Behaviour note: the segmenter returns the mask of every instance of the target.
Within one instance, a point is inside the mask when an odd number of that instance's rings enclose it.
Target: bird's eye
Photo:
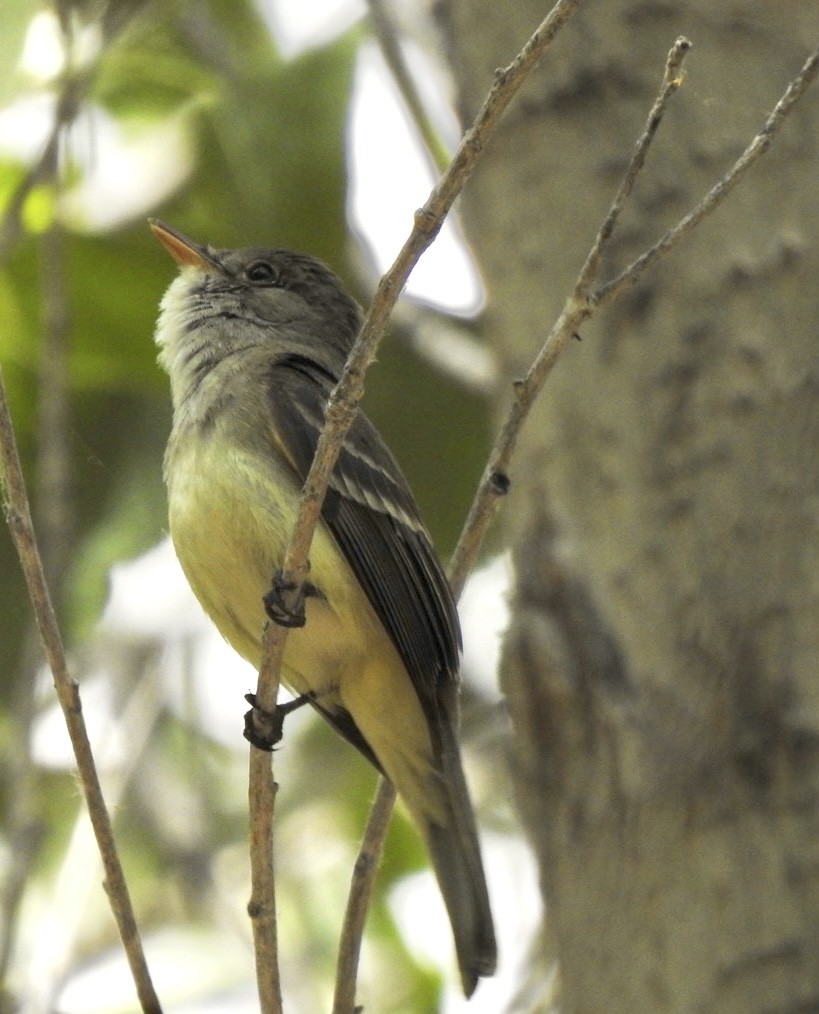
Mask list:
[[[267,261],[261,260],[252,263],[246,268],[245,275],[248,280],[255,283],[273,285],[279,283],[279,274],[275,267]]]

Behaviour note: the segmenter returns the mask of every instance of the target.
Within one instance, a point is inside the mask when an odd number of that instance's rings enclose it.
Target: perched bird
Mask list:
[[[282,249],[219,249],[197,244],[166,224],[151,219],[151,229],[181,268],[162,300],[156,335],[160,362],[170,376],[174,421],[165,457],[170,531],[178,558],[195,595],[227,641],[254,666],[259,667],[266,597],[279,570],[323,423],[326,402],[343,369],[361,322],[360,308],[325,264],[307,255]],[[450,918],[465,994],[471,995],[479,978],[495,972],[496,944],[475,824],[457,743],[460,626],[450,588],[401,469],[372,424],[360,411],[346,438],[334,470],[312,545],[304,625],[289,632],[281,679],[295,694],[306,695],[326,720],[392,782],[425,839]]]

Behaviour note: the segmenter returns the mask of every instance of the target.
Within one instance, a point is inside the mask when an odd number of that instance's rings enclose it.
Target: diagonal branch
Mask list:
[[[423,206],[416,214],[412,231],[393,264],[380,281],[364,324],[351,352],[342,377],[328,402],[325,424],[302,495],[299,514],[286,554],[283,569],[283,584],[293,587],[284,605],[297,606],[308,569],[308,552],[331,474],[345,436],[355,416],[363,391],[365,373],[372,361],[390,313],[412,269],[434,239],[509,104],[563,26],[580,5],[580,0],[559,0],[510,65],[498,71],[489,94],[472,127],[466,132],[452,161]],[[251,748],[249,761],[252,889],[249,905],[257,954],[261,948],[269,958],[264,964],[257,959],[258,986],[265,1014],[281,1010],[276,963],[268,960],[276,951],[275,895],[272,862],[272,815],[275,790],[270,761],[262,752]],[[256,691],[256,702],[262,711],[272,712],[275,708],[287,629],[268,623],[263,636],[263,658]]]
[[[21,468],[3,380],[0,371],[0,455],[2,490],[6,519],[21,563],[44,649],[71,741],[89,814],[105,872],[105,886],[134,980],[142,1010],[151,1014],[160,1014],[161,1007],[150,977],[127,886],[115,845],[111,821],[102,792],[83,716],[78,686],[69,673],[63,646],[46,581],[33,527],[27,493]]]
[[[560,0],[533,34],[511,66],[498,71],[488,96],[472,127],[466,132],[448,169],[433,189],[424,206],[416,212],[413,229],[393,264],[379,282],[369,311],[350,355],[343,375],[328,403],[325,426],[303,491],[299,516],[290,541],[284,564],[284,583],[294,583],[291,604],[295,605],[307,572],[307,554],[333,468],[345,435],[351,425],[363,393],[365,373],[372,361],[390,313],[414,266],[436,237],[446,217],[508,106],[560,29],[579,6],[580,0]],[[286,639],[286,628],[269,625],[265,645],[272,655],[281,654],[275,647]],[[261,679],[256,695],[262,709],[272,709],[276,699],[270,700]]]
[[[682,82],[682,64],[692,44],[686,39],[679,37],[669,52],[661,85],[617,191],[576,280],[572,293],[524,378],[514,383],[512,405],[495,441],[449,568],[450,578],[455,589],[461,590],[473,566],[503,496],[509,489],[508,473],[522,428],[535,401],[564,348],[591,313],[590,293],[605,249],[611,239],[620,214],[644,165],[648,149],[656,134],[668,102]]]
[[[382,857],[396,797],[396,790],[388,779],[379,776],[376,793],[354,867],[352,879],[340,937],[336,970],[336,982],[332,1014],[352,1014],[356,1010],[355,995],[360,951],[371,894]]]

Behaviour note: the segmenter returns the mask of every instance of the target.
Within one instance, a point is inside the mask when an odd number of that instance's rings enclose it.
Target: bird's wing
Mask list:
[[[440,688],[457,680],[460,629],[454,601],[446,578],[401,469],[371,423],[360,411],[349,430],[333,472],[321,514],[401,657],[429,717],[439,716]],[[324,419],[324,407],[335,379],[308,358],[294,356],[273,365],[270,380],[270,405],[274,423],[272,436],[303,482],[311,465]]]

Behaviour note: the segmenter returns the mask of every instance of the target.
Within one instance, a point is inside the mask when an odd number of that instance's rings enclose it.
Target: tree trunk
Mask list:
[[[513,717],[520,807],[539,860],[550,935],[556,944],[564,1012],[758,1012],[819,1010],[819,251],[819,91],[813,86],[770,151],[723,206],[673,255],[572,343],[546,387],[517,462],[504,518],[517,561],[516,611],[506,645],[504,684]],[[661,79],[666,53],[680,33],[693,41],[686,82],[672,102],[609,255],[607,270],[615,274],[683,214],[739,156],[819,38],[819,7],[814,0],[589,3],[564,31],[493,142],[464,199],[464,218],[487,282],[486,335],[496,345],[507,382],[525,370],[567,294],[613,193]],[[445,0],[440,8],[465,122],[470,121],[498,66],[507,64],[549,7],[547,3]]]

